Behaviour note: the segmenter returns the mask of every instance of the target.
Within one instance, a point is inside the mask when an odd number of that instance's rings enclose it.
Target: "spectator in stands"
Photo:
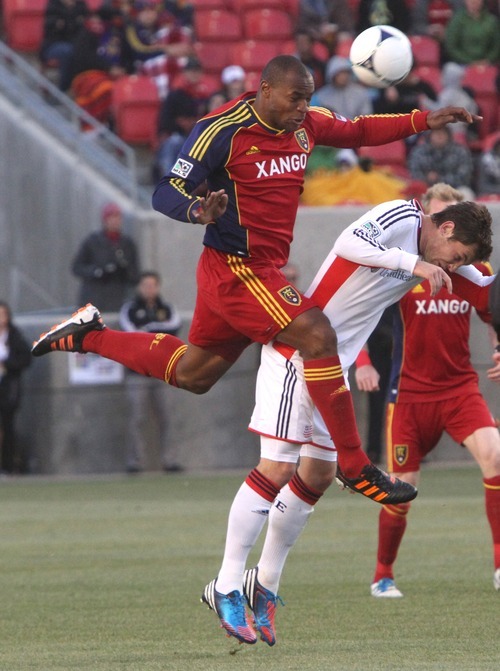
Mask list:
[[[195,3],[188,0],[163,0],[163,4],[166,10],[174,19],[176,24],[184,27],[185,28],[193,29]]]
[[[354,81],[350,61],[346,58],[334,56],[327,62],[326,73],[326,84],[314,93],[311,100],[311,105],[324,107],[345,117],[352,119],[360,115],[368,115],[372,113],[372,104],[369,90],[364,86]]]
[[[410,32],[411,24],[411,13],[409,5],[406,0],[360,0],[358,7],[358,15],[356,27],[358,33],[374,25],[390,25],[400,30],[406,34]]]
[[[104,311],[119,311],[130,290],[137,282],[139,274],[139,257],[136,245],[132,238],[122,233],[123,219],[123,214],[121,209],[117,204],[109,202],[103,207],[101,215],[102,223],[101,230],[93,232],[83,240],[72,262],[72,272],[81,279],[81,287],[78,298],[78,304],[95,303],[102,305]]]
[[[429,186],[439,182],[444,182],[455,188],[472,187],[473,163],[470,149],[465,145],[458,143],[454,140],[450,129],[447,127],[442,129],[427,131],[422,141],[415,145],[409,153],[408,160],[408,166],[413,179],[424,182]]]
[[[192,50],[190,31],[176,25],[170,16],[162,12],[163,8],[160,0],[135,0],[133,7],[133,11],[125,29],[125,55],[128,60],[128,69],[138,70],[141,64],[149,59],[161,56],[176,59],[187,56]]]
[[[479,159],[478,194],[500,194],[500,137],[498,137],[492,148],[482,152]]]
[[[207,112],[209,98],[214,92],[213,86],[205,80],[203,66],[199,59],[190,56],[187,60],[180,73],[175,80],[174,85],[175,89],[182,89],[195,100],[198,107],[198,116],[201,117]]]
[[[107,124],[111,122],[111,105],[113,81],[127,73],[123,55],[123,43],[124,35],[123,18],[120,11],[104,5],[101,9],[91,12],[85,21],[75,41],[72,72],[71,91],[76,103],[101,122]]]
[[[169,172],[175,161],[185,140],[199,118],[198,105],[195,99],[182,89],[176,89],[167,95],[160,108],[158,130],[158,146],[156,154],[155,175],[155,182]]]
[[[163,470],[167,472],[178,472],[184,469],[176,463],[176,446],[174,441],[169,440],[168,427],[169,421],[168,400],[164,381],[156,378],[143,376],[127,369],[125,383],[129,403],[126,469],[128,473],[137,473],[143,470],[146,453],[146,434],[150,419],[150,409],[157,423]],[[140,276],[135,297],[123,304],[120,313],[120,327],[125,331],[141,331],[151,333],[165,333],[177,336],[182,325],[182,320],[174,305],[165,301],[161,295],[161,279],[158,273],[151,271],[144,271]]]
[[[326,62],[318,57],[314,51],[315,39],[310,29],[299,29],[294,33],[294,38],[296,50],[294,54],[309,70],[313,77],[316,91],[325,84],[325,76]]]
[[[387,114],[410,113],[415,109],[428,109],[431,105],[434,110],[434,103],[437,98],[437,94],[432,85],[421,78],[418,74],[417,70],[413,68],[405,79],[397,85],[382,89],[377,90],[373,102],[373,111],[377,114]],[[415,137],[407,139],[406,146],[411,146],[419,139]]]
[[[229,65],[222,70],[221,77],[222,88],[210,96],[207,107],[208,111],[212,111],[218,107],[238,97],[246,91],[246,74],[243,68],[238,65]]]
[[[472,114],[480,114],[477,104],[470,92],[463,88],[462,84],[465,72],[465,67],[453,62],[446,62],[442,69],[442,88],[439,92],[436,100],[427,100],[425,107],[428,109],[438,109],[445,106],[462,106],[469,110]],[[459,141],[465,142],[470,134],[475,129],[470,125],[459,122],[450,127],[454,138]]]
[[[20,470],[21,460],[16,448],[15,418],[20,405],[22,392],[21,383],[21,372],[31,364],[30,346],[13,322],[10,307],[5,301],[0,301],[0,453],[1,457],[0,468],[2,473],[10,474]]]
[[[481,63],[497,64],[500,59],[500,19],[489,11],[485,6],[484,0],[464,0],[464,7],[455,13],[447,25],[445,37],[445,47],[448,60],[467,65]]]
[[[74,47],[74,42],[88,12],[85,0],[48,0],[47,6],[45,10],[43,26],[43,37],[40,52],[40,58],[43,63],[55,62],[58,68],[59,76],[58,86],[63,91],[67,91],[71,82],[71,72]]]
[[[444,41],[446,27],[454,12],[463,6],[463,0],[415,0],[413,4],[411,32],[414,34],[427,35],[436,39],[441,43]]]
[[[354,17],[348,0],[299,0],[299,12],[297,22],[297,29],[310,31],[313,38],[325,44],[328,50],[329,55],[333,56],[339,41],[343,38],[353,35],[355,27]]]

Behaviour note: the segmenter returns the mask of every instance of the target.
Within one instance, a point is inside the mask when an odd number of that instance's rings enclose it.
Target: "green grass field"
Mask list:
[[[368,595],[376,548],[377,504],[332,487],[318,507],[287,563],[280,590],[286,604],[277,614],[278,643],[273,649],[260,642],[254,646],[239,645],[224,635],[214,614],[198,601],[205,583],[216,575],[221,559],[229,504],[244,475],[164,475],[65,480],[29,478],[0,482],[1,597],[0,671],[54,670],[131,671],[213,671],[236,670],[295,671],[496,670],[500,669],[500,593],[493,590],[490,530],[486,522],[480,473],[474,467],[428,468],[423,474],[419,497],[414,504],[397,569],[397,584],[406,596],[399,600],[379,600]]]

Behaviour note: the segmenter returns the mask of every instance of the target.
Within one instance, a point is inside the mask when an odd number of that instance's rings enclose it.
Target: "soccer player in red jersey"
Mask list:
[[[449,107],[431,112],[415,110],[410,114],[370,116],[347,120],[324,109],[308,107],[314,88],[312,76],[302,63],[293,56],[278,56],[267,63],[257,92],[245,94],[201,119],[194,127],[169,174],[161,180],[153,196],[153,207],[173,219],[206,226],[203,250],[197,270],[198,293],[188,344],[166,334],[125,333],[95,327],[100,318],[97,309],[85,308],[41,337],[32,349],[35,356],[59,349],[98,353],[143,374],[163,379],[169,384],[197,393],[206,393],[232,365],[251,342],[267,343],[276,338],[300,352],[304,360],[308,390],[337,445],[341,467],[347,482],[353,485],[361,479],[373,484],[364,494],[374,499],[383,491],[394,502],[412,499],[416,494],[414,487],[390,478],[371,463],[361,447],[351,397],[342,373],[337,350],[336,335],[327,318],[313,301],[287,282],[281,270],[287,260],[308,157],[316,144],[343,147],[383,144],[456,121],[472,122],[479,119],[463,108]],[[206,197],[193,195],[198,187],[206,182],[208,189]],[[444,269],[435,269],[443,284],[448,281]]]
[[[485,508],[493,539],[494,587],[500,591],[500,436],[495,422],[479,389],[478,376],[471,363],[469,340],[471,307],[468,302],[444,289],[432,297],[428,282],[424,282],[405,295],[396,307],[394,327],[394,346],[392,375],[386,421],[388,470],[403,480],[417,486],[419,480],[421,460],[436,446],[445,430],[457,443],[464,445],[474,457],[482,472],[485,495]],[[394,582],[394,564],[405,532],[410,502],[382,506],[380,513],[377,563],[371,589],[374,597],[402,597]],[[463,199],[462,193],[441,182],[429,188],[423,198],[424,211],[431,214]],[[500,355],[497,351],[494,355],[495,364],[488,372],[488,378],[500,383]],[[491,275],[490,265],[480,264],[479,268],[484,274]],[[371,381],[376,385],[376,376]]]

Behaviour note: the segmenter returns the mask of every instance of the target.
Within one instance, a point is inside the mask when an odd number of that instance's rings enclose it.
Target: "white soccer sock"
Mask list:
[[[258,580],[266,588],[277,594],[281,575],[289,552],[296,542],[314,509],[312,505],[299,498],[286,484],[275,499],[269,514],[268,528],[261,556],[258,565]]]
[[[243,584],[243,576],[248,556],[256,542],[268,517],[269,511],[272,503],[261,496],[244,482],[234,498],[229,515],[224,555],[222,565],[218,575],[216,586],[217,591],[225,595],[237,589],[242,594]]]

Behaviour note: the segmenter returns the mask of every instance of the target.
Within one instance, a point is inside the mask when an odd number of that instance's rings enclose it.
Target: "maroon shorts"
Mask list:
[[[302,295],[286,278],[281,270],[264,261],[242,258],[205,247],[198,264],[197,273],[197,299],[189,336],[189,342],[219,355],[229,361],[235,361],[250,342],[268,343],[294,319],[300,314],[316,306],[312,300]]]
[[[496,427],[495,422],[482,395],[478,393],[455,397],[443,400],[419,403],[392,403],[388,405],[386,418],[388,471],[397,473],[419,471],[421,459],[436,446],[444,432],[448,433],[453,440],[460,444],[477,430],[484,427]]]

